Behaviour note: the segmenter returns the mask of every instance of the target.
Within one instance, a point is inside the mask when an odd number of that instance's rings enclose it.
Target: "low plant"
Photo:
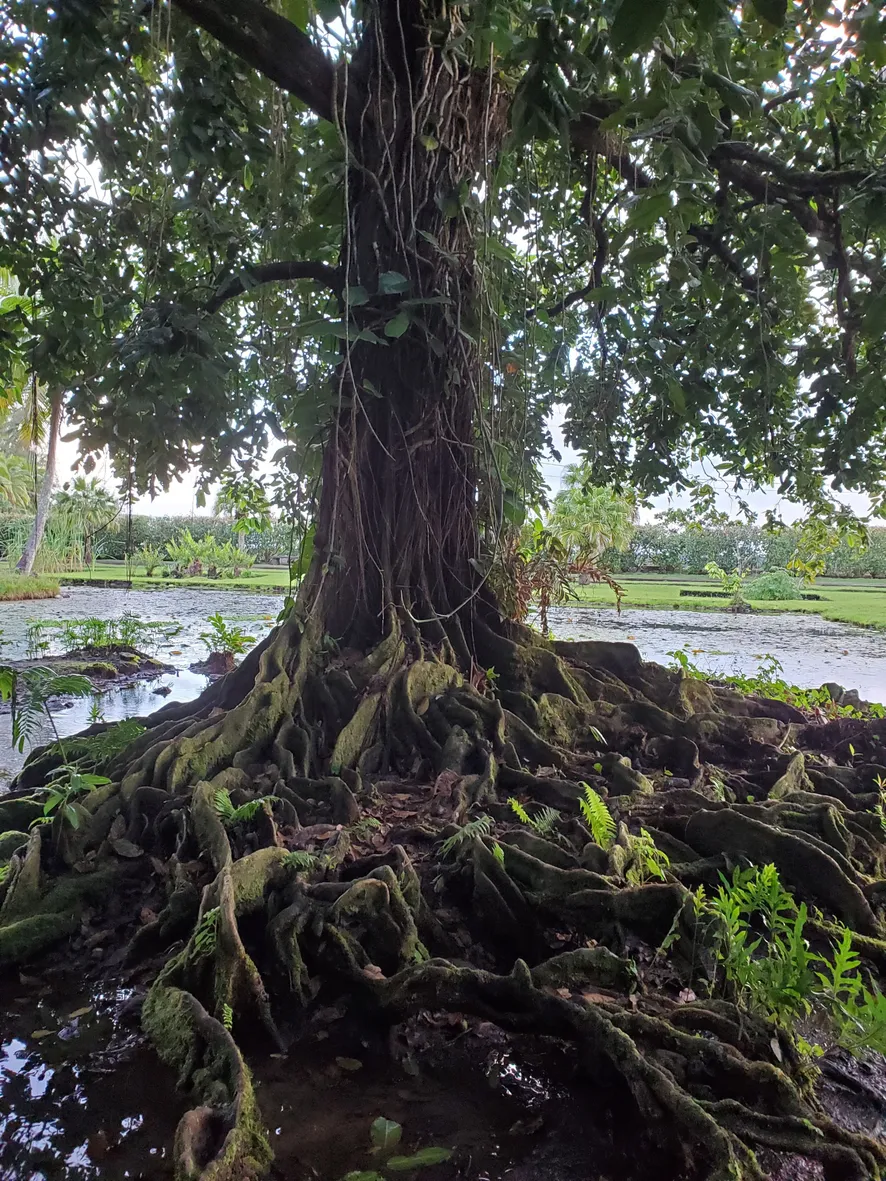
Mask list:
[[[219,542],[212,533],[196,539],[188,528],[179,531],[173,539],[166,544],[166,556],[172,564],[172,574],[176,577],[205,577],[215,579],[244,576],[255,563],[255,556],[229,541]]]
[[[579,807],[584,818],[588,825],[594,842],[604,849],[609,849],[615,841],[616,833],[616,824],[605,802],[599,794],[586,783],[581,783],[582,792],[578,800]]]
[[[789,574],[786,569],[769,571],[759,576],[750,583],[746,591],[748,599],[767,601],[787,601],[801,598],[802,592],[802,582]]]
[[[78,828],[85,813],[78,799],[98,787],[111,783],[110,779],[104,776],[86,772],[77,764],[65,764],[55,770],[47,788],[42,817],[32,823],[41,824],[50,822],[57,817],[60,821],[74,829]]]
[[[200,633],[200,638],[208,648],[210,654],[216,653],[238,655],[247,651],[255,641],[255,637],[239,629],[236,624],[227,625],[220,613],[216,613],[208,618],[209,631]]]
[[[744,594],[744,589],[745,576],[740,569],[734,569],[730,574],[715,562],[711,561],[705,565],[704,570],[708,577],[719,584],[722,590],[730,599],[730,606],[737,607],[744,605],[746,601]]]
[[[120,618],[104,619],[93,617],[68,620],[40,620],[31,622],[27,627],[26,634],[29,655],[33,660],[47,654],[55,647],[63,653],[82,650],[103,651],[119,648],[135,648],[151,651],[180,632],[181,625],[165,621],[145,621],[131,613],[124,613]]]
[[[218,788],[214,796],[214,810],[226,827],[232,827],[236,824],[254,818],[261,810],[265,802],[274,802],[279,798],[272,795],[252,799],[238,806],[234,805],[227,790]]]
[[[670,865],[669,857],[658,848],[652,836],[645,828],[641,828],[639,834],[632,836],[630,844],[631,860],[626,871],[626,881],[632,885],[641,885],[653,880],[666,880],[666,872]]]
[[[508,803],[511,809],[522,823],[533,829],[540,836],[545,837],[550,835],[554,832],[557,823],[561,817],[561,813],[555,808],[548,806],[540,808],[534,815],[530,815],[519,801],[513,797],[509,797]]]
[[[742,1005],[766,1015],[786,1027],[815,1010],[828,1025],[835,1040],[850,1050],[869,1049],[886,1052],[886,997],[874,986],[869,986],[862,975],[859,955],[853,950],[851,930],[837,926],[837,937],[828,954],[812,951],[807,930],[808,912],[782,885],[776,866],[772,865],[734,870],[731,880],[721,874],[721,884],[711,898],[696,890],[696,910],[702,922],[707,921],[718,973]]]
[[[151,577],[158,569],[165,570],[165,560],[160,548],[145,544],[136,553],[136,564],[144,567],[146,576]]]
[[[463,825],[454,833],[443,841],[441,848],[441,854],[444,858],[457,851],[465,844],[471,843],[475,840],[489,837],[494,827],[493,818],[486,814],[481,815]]]

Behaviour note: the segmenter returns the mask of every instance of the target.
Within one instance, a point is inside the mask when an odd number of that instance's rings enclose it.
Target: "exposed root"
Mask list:
[[[675,992],[700,970],[694,950],[705,938],[689,892],[741,864],[772,862],[798,897],[826,912],[814,921],[825,938],[830,915],[848,925],[874,977],[886,970],[882,923],[884,840],[872,767],[840,755],[845,730],[810,725],[776,703],[740,697],[643,663],[630,644],[555,644],[476,620],[470,639],[478,664],[498,670],[495,696],[478,692],[462,627],[433,625],[434,648],[392,616],[385,639],[369,655],[323,649],[320,623],[288,623],[255,655],[189,709],[163,709],[131,750],[109,768],[113,783],[93,799],[77,840],[26,832],[43,807],[38,790],[0,801],[0,848],[11,861],[0,910],[0,963],[19,963],[75,929],[83,902],[100,900],[120,874],[136,871],[141,853],[170,868],[167,907],[135,935],[131,959],[183,942],[154,982],[144,1008],[144,1027],[199,1104],[183,1120],[174,1146],[179,1177],[223,1181],[261,1177],[271,1158],[240,1047],[257,1034],[284,1048],[293,1007],[307,1008],[324,988],[338,989],[392,1021],[421,1009],[472,1013],[509,1030],[541,1033],[571,1042],[585,1071],[621,1080],[662,1141],[680,1144],[691,1181],[746,1181],[763,1177],[753,1149],[764,1146],[821,1160],[828,1180],[881,1177],[886,1169],[885,1145],[837,1126],[816,1108],[807,1067],[784,1031],[722,999],[679,1003]],[[610,849],[594,842],[578,803],[585,783],[607,801],[619,828]],[[636,880],[631,841],[642,825],[671,860],[662,880]],[[668,959],[674,988],[650,992],[631,955],[640,944]],[[473,934],[474,946],[456,945],[435,909],[442,894]],[[505,802],[513,795],[533,817],[543,805],[559,812],[542,832],[519,824]],[[881,726],[852,726],[854,749],[870,756],[881,748]],[[409,826],[396,819],[404,789],[415,802]],[[459,844],[459,828],[484,813],[495,820],[470,830]]]

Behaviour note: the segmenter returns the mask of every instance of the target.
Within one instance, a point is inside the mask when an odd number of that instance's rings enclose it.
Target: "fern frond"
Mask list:
[[[233,1010],[231,1006],[224,1003],[222,1013],[222,1023],[226,1030],[231,1031],[233,1024]]]
[[[304,851],[291,851],[284,856],[283,861],[284,865],[302,872],[308,872],[312,871],[318,867],[321,860],[317,855]]]
[[[217,942],[218,923],[220,912],[218,906],[206,912],[200,922],[194,934],[194,944],[197,950],[203,954],[209,954],[215,949]]]
[[[231,800],[229,793],[226,789],[220,788],[214,793],[214,809],[216,813],[223,822],[229,822],[234,815],[236,810]]]
[[[532,827],[532,820],[521,803],[515,797],[509,797],[507,802],[511,809],[522,823],[528,826]]]
[[[505,854],[502,845],[497,841],[492,841],[492,853],[500,865],[504,866],[505,860]]]
[[[587,784],[582,784],[583,793],[579,798],[579,807],[590,829],[594,842],[604,849],[608,849],[615,840],[616,832],[615,822],[606,804],[596,791]]]
[[[562,816],[558,809],[548,806],[544,806],[532,819],[532,824],[537,833],[541,836],[546,836],[550,834]]]
[[[489,836],[492,830],[494,822],[491,817],[486,814],[482,814],[475,819],[462,826],[458,831],[444,841],[441,846],[441,855],[445,857],[466,843]]]

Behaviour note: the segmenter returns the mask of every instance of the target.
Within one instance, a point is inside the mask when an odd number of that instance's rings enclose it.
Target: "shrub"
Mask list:
[[[801,582],[793,577],[785,570],[772,570],[756,578],[747,588],[746,593],[748,598],[756,600],[767,600],[771,601],[799,599],[802,595]]]

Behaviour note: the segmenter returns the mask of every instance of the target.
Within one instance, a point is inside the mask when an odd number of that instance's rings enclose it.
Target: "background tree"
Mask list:
[[[95,477],[75,476],[72,480],[65,482],[54,498],[53,511],[64,517],[82,532],[85,565],[92,566],[95,537],[104,531],[116,532],[120,527],[121,504]]]
[[[878,874],[880,831],[871,813],[850,874],[843,830],[839,865],[810,840],[793,859],[771,808],[767,824],[731,807],[706,810],[692,791],[664,817],[645,779],[620,754],[663,776],[677,757],[690,785],[724,762],[766,802],[789,720],[784,703],[750,703],[687,685],[620,646],[551,644],[504,619],[489,585],[503,525],[535,502],[551,404],[566,402],[568,438],[586,453],[600,482],[629,482],[643,494],[686,484],[694,460],[711,456],[735,482],[767,484],[820,510],[833,487],[861,487],[883,503],[884,419],[883,20],[874,5],[727,1],[445,5],[434,0],[374,0],[345,7],[250,0],[121,1],[48,6],[10,0],[3,9],[1,254],[40,313],[17,308],[3,355],[69,395],[65,409],[86,453],[108,448],[126,485],[143,492],[197,467],[208,484],[277,443],[276,462],[318,495],[309,570],[279,630],[194,703],[169,705],[114,765],[101,823],[118,807],[144,843],[175,859],[186,831],[215,870],[191,938],[150,990],[144,1020],[164,1053],[204,1085],[176,1143],[186,1173],[208,1145],[222,1145],[214,1171],[257,1173],[268,1158],[237,1040],[259,1021],[279,1041],[274,1015],[328,974],[393,1015],[423,1007],[475,1012],[509,1026],[576,1038],[583,1059],[619,1078],[674,1159],[673,1175],[722,1180],[760,1176],[751,1149],[767,1143],[824,1159],[834,1175],[875,1176],[883,1146],[832,1125],[808,1103],[793,1052],[734,1009],[634,1010],[549,995],[525,964],[547,965],[550,916],[582,941],[636,936],[657,947],[686,914],[683,878],[649,884],[649,831],[620,833],[618,851],[575,849],[581,898],[564,882],[560,852],[483,843],[484,822],[463,832],[465,881],[486,963],[515,963],[511,976],[422,962],[424,941],[447,946],[423,905],[419,876],[402,845],[351,863],[335,881],[345,842],[321,853],[331,879],[318,890],[277,844],[272,804],[255,796],[260,781],[304,817],[352,823],[363,786],[396,773],[431,784],[449,770],[457,824],[474,808],[500,809],[497,786],[574,809],[579,784],[591,781],[623,798],[619,818],[680,831],[679,855],[747,857],[755,829],[760,857],[780,855],[804,891],[867,937],[880,929],[860,882]],[[215,806],[231,785],[248,792],[269,843],[252,856]],[[870,790],[841,746],[841,796]],[[875,763],[874,731],[858,730],[851,748]],[[219,1108],[216,1069],[237,1100]],[[107,851],[99,823],[81,841]],[[249,952],[238,925],[249,914]],[[441,868],[425,848],[419,866]]]
[[[634,497],[629,494],[621,494],[609,487],[601,487],[591,483],[591,473],[586,465],[573,465],[564,474],[564,487],[555,497],[547,524],[549,530],[558,536],[575,560],[598,561],[606,549],[626,550],[633,534],[638,511]]]

